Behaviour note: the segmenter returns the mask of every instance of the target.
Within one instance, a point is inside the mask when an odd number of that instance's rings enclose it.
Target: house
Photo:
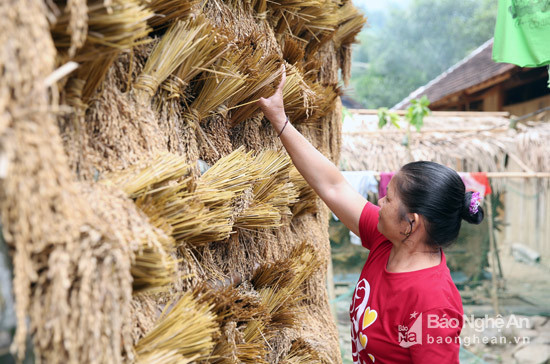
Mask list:
[[[426,95],[430,101],[430,109],[442,111],[508,111],[511,115],[522,116],[550,106],[550,90],[548,86],[548,67],[530,68],[524,68],[508,63],[497,63],[492,60],[492,53],[493,39],[490,39],[462,60],[425,85],[414,91],[407,97],[393,107],[393,109],[406,109],[410,104],[410,100]]]

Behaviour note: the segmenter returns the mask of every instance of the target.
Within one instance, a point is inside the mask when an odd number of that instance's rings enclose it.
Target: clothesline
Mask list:
[[[474,191],[478,192],[483,196],[492,192],[490,180],[498,179],[510,179],[519,178],[523,179],[536,178],[550,178],[550,172],[536,172],[526,171],[522,172],[517,171],[513,172],[458,172],[463,181],[465,186],[468,191]],[[367,171],[344,171],[342,172],[347,181],[362,195],[367,198],[369,192],[378,193],[379,198],[385,196],[387,187],[395,172],[382,172],[365,170]]]
[[[496,178],[494,179],[503,178],[550,178],[550,172],[485,172],[486,176],[489,178]],[[380,177],[382,172],[373,171],[372,174],[375,177]]]

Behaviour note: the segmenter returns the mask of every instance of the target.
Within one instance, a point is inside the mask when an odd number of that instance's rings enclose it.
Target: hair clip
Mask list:
[[[478,208],[480,204],[481,198],[480,193],[478,192],[474,192],[471,197],[471,199],[469,209],[470,214],[475,214],[478,212]]]

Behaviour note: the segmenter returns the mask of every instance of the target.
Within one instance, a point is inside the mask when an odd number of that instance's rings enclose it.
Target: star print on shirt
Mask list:
[[[411,314],[410,315],[410,319],[416,318],[418,314],[419,313],[415,311]]]

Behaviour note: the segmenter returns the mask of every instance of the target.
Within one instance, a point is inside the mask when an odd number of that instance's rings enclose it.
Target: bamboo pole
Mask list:
[[[486,174],[488,178],[492,178],[496,179],[503,178],[527,178],[525,179],[534,178],[550,178],[550,172],[487,172]],[[374,171],[371,174],[375,177],[379,177],[384,172]],[[462,173],[464,172],[459,172]]]
[[[332,257],[329,259],[327,273],[327,287],[329,302],[331,302],[330,307],[332,314],[334,318],[335,322],[337,322],[337,309],[335,301],[336,297],[335,291],[334,274],[333,268]]]
[[[450,128],[446,129],[442,128],[434,129],[426,129],[418,131],[414,130],[413,132],[416,134],[443,133],[456,133],[463,132],[461,133],[483,132],[485,131],[493,133],[496,132],[507,132],[511,129],[509,127],[497,126],[492,127],[478,128]],[[342,132],[343,135],[348,136],[375,135],[386,134],[400,134],[407,133],[407,131],[402,129],[384,129],[380,130],[368,130],[352,131]]]
[[[459,116],[482,117],[506,117],[506,118],[510,116],[510,112],[506,111],[489,112],[483,111],[432,111],[430,115],[435,117],[446,116]],[[351,114],[368,115],[377,115],[378,111],[377,109],[347,109]],[[389,111],[394,112],[399,115],[405,115],[408,110],[391,110]]]
[[[550,172],[533,172],[535,173],[527,172],[487,172],[487,177],[490,178],[550,178]]]
[[[486,204],[488,216],[489,235],[490,247],[490,253],[491,275],[492,280],[491,293],[491,298],[494,310],[496,315],[500,314],[497,286],[498,285],[497,278],[497,268],[496,255],[497,253],[496,248],[496,244],[493,233],[494,226],[493,221],[493,214],[491,196],[486,199]]]

